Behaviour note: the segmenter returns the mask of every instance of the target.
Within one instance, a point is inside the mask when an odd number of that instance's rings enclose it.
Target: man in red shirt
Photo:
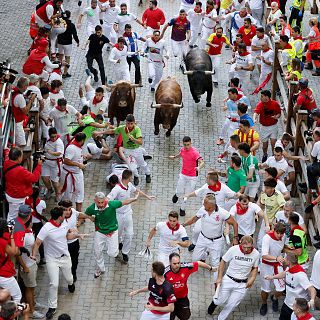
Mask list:
[[[18,216],[15,220],[14,218],[15,224],[13,230],[13,235],[15,242],[16,246],[19,248],[23,248],[24,246],[24,241],[25,235],[27,231],[25,224],[31,217],[31,214],[32,210],[30,206],[25,204],[21,204],[19,208]]]
[[[242,34],[242,39],[245,44],[246,44],[247,50],[249,52],[251,52],[251,45],[252,39],[256,34],[256,28],[252,25],[251,20],[250,18],[245,18],[244,20],[244,24],[238,31],[238,33]]]
[[[207,41],[207,45],[209,46],[208,53],[211,59],[213,67],[214,67],[215,73],[212,77],[213,79],[213,83],[215,87],[218,87],[218,71],[219,67],[221,64],[221,51],[224,43],[232,47],[228,39],[224,34],[223,36],[223,28],[221,27],[217,27],[216,29],[216,33],[212,33],[209,37]]]
[[[253,115],[255,124],[259,120],[260,125],[261,123],[260,136],[261,140],[263,144],[262,148],[263,150],[263,155],[262,162],[266,161],[268,157],[267,150],[268,152],[268,143],[270,138],[271,146],[272,150],[274,150],[275,144],[278,137],[278,127],[277,122],[281,115],[281,109],[279,103],[276,101],[271,99],[271,92],[268,90],[261,91],[260,101],[257,105]]]
[[[314,98],[312,89],[308,87],[308,79],[306,78],[301,78],[299,81],[299,88],[300,90],[297,96],[296,102],[294,108],[294,112],[298,112],[298,110],[307,110],[309,115],[310,114],[312,110],[316,108],[316,103]],[[308,127],[310,128],[312,124],[311,118],[309,116],[308,118]]]
[[[181,320],[187,320],[191,317],[190,307],[190,303],[188,297],[188,291],[187,282],[188,278],[192,273],[197,272],[199,267],[212,271],[213,267],[201,261],[199,261],[188,263],[180,263],[180,255],[177,253],[171,253],[169,256],[170,265],[166,267],[164,275],[167,281],[173,285],[174,294],[177,299],[174,305],[174,311],[170,315],[170,320],[174,320],[177,316]]]
[[[19,206],[24,203],[26,197],[32,195],[33,191],[32,184],[38,182],[41,174],[42,162],[39,158],[37,165],[32,173],[25,169],[21,164],[23,160],[23,152],[19,147],[14,147],[8,153],[8,150],[5,150],[5,158],[3,174],[5,179],[5,190],[6,198],[8,202],[9,206],[9,210],[7,220],[9,221],[17,217]]]
[[[157,0],[151,0],[149,3],[149,8],[145,10],[142,17],[142,21],[143,25],[147,28],[146,35],[148,37],[152,36],[154,30],[160,30],[160,26],[164,24],[165,22],[165,17],[164,13],[161,9],[157,7]]]

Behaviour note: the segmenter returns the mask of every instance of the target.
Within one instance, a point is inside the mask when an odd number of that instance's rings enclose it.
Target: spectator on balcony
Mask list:
[[[294,58],[291,63],[291,70],[287,72],[285,76],[285,80],[289,82],[290,81],[298,81],[302,78],[301,62],[298,58]]]
[[[272,34],[278,33],[279,31],[279,27],[280,23],[279,21],[280,17],[282,14],[281,10],[279,8],[278,2],[274,2],[276,1],[272,2],[271,3],[271,10],[267,19],[267,22],[266,29],[271,31]]]
[[[17,217],[19,206],[24,203],[27,196],[31,196],[33,192],[32,184],[38,182],[41,174],[42,162],[39,158],[37,165],[32,173],[25,169],[21,164],[23,160],[23,150],[17,147],[13,147],[8,153],[6,149],[6,158],[4,164],[4,171],[3,171],[5,182],[5,190],[6,198],[8,202],[9,206],[9,210],[7,220],[9,221]]]
[[[279,50],[281,53],[281,59],[280,63],[282,67],[286,67],[288,71],[291,71],[291,65],[292,61],[296,56],[296,51],[294,46],[289,43],[289,37],[286,35],[281,35],[280,38],[279,45],[280,49]]]

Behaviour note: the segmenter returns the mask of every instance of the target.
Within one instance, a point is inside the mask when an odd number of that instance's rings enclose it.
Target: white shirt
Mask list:
[[[42,241],[43,241],[45,257],[47,261],[53,260],[59,258],[63,255],[70,256],[67,243],[68,224],[64,222],[58,227],[54,226],[51,222],[47,222],[41,229],[37,237]]]
[[[224,208],[226,201],[230,198],[234,198],[234,197],[236,193],[229,188],[228,186],[223,183],[221,183],[221,189],[218,191],[214,191],[210,189],[209,190],[208,184],[205,184],[200,188],[194,191],[196,196],[204,198],[207,194],[211,194],[215,195],[217,205],[220,207]]]
[[[240,55],[237,51],[235,54],[235,62],[237,67],[247,67],[250,65],[248,64],[253,64],[253,59],[251,54],[250,53],[246,55]],[[236,72],[245,72],[244,75],[249,74],[249,72],[245,70],[239,70]]]
[[[229,262],[229,265],[226,274],[238,279],[244,280],[248,278],[250,274],[253,267],[258,267],[259,259],[259,252],[255,249],[249,254],[244,254],[240,249],[239,245],[230,247],[227,252],[223,255],[222,259],[226,262]]]
[[[248,3],[251,10],[256,9],[261,9],[263,7],[262,2],[263,4],[262,0],[246,0],[246,3]]]
[[[83,161],[83,152],[82,148],[80,148],[74,145],[75,144],[71,144],[66,148],[64,157],[66,160],[66,158],[74,162],[81,163],[82,165]],[[71,166],[64,164],[63,163],[63,168],[74,173],[80,173],[81,169],[79,167],[75,166]]]
[[[274,51],[270,49],[271,50],[265,51],[261,51],[261,57],[263,57],[265,61],[266,61],[273,64],[274,58]],[[264,62],[261,59],[261,73],[266,74],[268,74],[272,72],[273,65],[269,65]]]
[[[14,102],[14,106],[19,108],[22,109],[26,107],[26,101],[22,93],[16,95],[13,102]]]
[[[190,29],[193,30],[198,30],[201,26],[202,21],[203,17],[204,16],[200,14],[195,12],[194,9],[190,9],[187,14],[187,19],[189,20],[190,24]]]
[[[211,19],[209,18],[215,18],[217,17],[217,13],[216,9],[213,9],[208,15],[206,14],[203,18],[203,26],[209,29],[214,29],[217,23]]]
[[[269,167],[274,167],[278,170],[282,170],[284,172],[279,179],[280,180],[283,182],[284,181],[285,173],[287,172],[288,168],[288,164],[284,157],[279,161],[276,161],[275,157],[273,155],[266,160],[266,165]]]
[[[100,9],[98,5],[94,10],[90,5],[90,7],[84,8],[82,12],[82,15],[86,15],[87,17],[87,27],[95,28],[98,25],[100,25]]]
[[[246,18],[250,18],[253,25],[257,24],[256,23],[256,20],[249,14],[248,13],[245,17],[241,17],[238,11],[234,12],[232,12],[228,14],[225,16],[226,22],[231,21],[233,17],[234,18],[234,22],[236,22],[232,25],[232,29],[235,30],[239,30],[244,24],[244,19]],[[242,3],[242,6],[244,6],[244,3]]]
[[[250,235],[254,234],[255,230],[255,214],[259,214],[257,213],[261,211],[261,209],[257,204],[250,202],[249,203],[247,212],[241,215],[237,214],[237,209],[235,204],[230,210],[230,214],[234,217],[238,224],[238,230],[239,234],[244,235]]]
[[[47,99],[43,99],[44,103],[44,107],[42,111],[40,111],[40,116],[45,119],[47,119],[49,116],[49,114],[52,109],[51,102],[50,103],[50,98],[48,97]]]
[[[317,289],[319,290],[320,288],[320,250],[318,250],[314,256],[313,261],[312,271],[310,281],[311,279],[311,284]]]
[[[30,255],[32,252],[35,241],[35,237],[33,233],[34,232],[26,232],[24,238],[24,245],[23,245],[28,251],[29,249]],[[30,258],[26,253],[22,253],[21,256],[21,257],[25,263],[28,268],[37,263],[36,262],[36,261]]]
[[[313,148],[311,154],[312,157],[317,158],[317,160],[320,160],[320,141],[318,141],[314,143]]]
[[[148,57],[151,61],[158,62],[162,62],[163,60],[163,56],[164,54],[168,55],[168,51],[167,46],[165,40],[161,39],[160,41],[156,42],[153,41],[152,38],[147,38],[145,44],[145,52],[147,52],[148,56]]]
[[[251,46],[261,47],[262,45],[262,43],[266,42],[268,39],[268,37],[265,33],[262,39],[258,38],[258,37],[256,34],[252,39]],[[260,55],[260,51],[251,51],[252,58],[253,57],[258,57],[256,56]]]
[[[127,187],[124,186],[120,179],[120,183],[115,186],[108,195],[107,198],[110,200],[117,200],[122,201],[126,200],[130,198],[132,194],[136,192],[137,189],[130,181]],[[120,214],[131,213],[132,215],[132,209],[131,204],[127,204],[129,205],[125,205],[120,208],[116,209],[116,212]]]
[[[43,99],[42,96],[40,89],[40,88],[34,85],[30,85],[27,87],[27,91],[26,89],[25,93],[29,91],[32,91],[32,93],[36,93],[37,98],[38,100],[42,100]]]
[[[170,244],[171,241],[177,241],[188,240],[188,236],[186,231],[184,227],[180,225],[178,230],[176,231],[171,230],[167,225],[167,222],[160,222],[156,224],[156,229],[159,234],[160,238],[159,247],[159,251],[170,253],[176,249],[176,247],[172,247]]]
[[[265,255],[280,256],[285,244],[286,238],[286,237],[284,234],[281,240],[273,240],[269,234],[265,234],[262,240],[262,244],[261,255],[263,256]],[[265,261],[276,262],[275,260],[264,259],[267,260]]]
[[[68,124],[74,120],[74,116],[79,112],[72,106],[67,104],[66,109],[66,111],[60,111],[56,108],[55,107],[50,111],[49,116],[50,118],[54,120],[54,126],[57,130],[58,134],[63,135],[64,135],[68,134],[69,130],[68,128]]]
[[[128,55],[128,50],[126,45],[123,46],[125,47],[121,50],[120,50],[115,47],[111,49],[109,57],[109,61],[113,62],[116,66],[116,68],[120,68],[123,69],[128,68],[129,70],[129,66],[126,59]],[[118,64],[117,62],[120,58],[120,62]]]
[[[280,222],[284,224],[286,227],[286,232],[287,242],[289,241],[290,233],[290,225],[288,221],[288,217],[286,217],[283,210],[279,211],[278,211],[275,216],[276,222]],[[304,223],[304,220],[302,216],[297,212],[293,212],[293,213],[298,215],[299,217],[299,224],[301,227]]]
[[[55,159],[62,158],[64,153],[64,145],[61,139],[59,138],[54,141],[48,140],[46,143],[44,147],[44,154],[47,159]],[[49,166],[56,166],[57,164],[57,162],[49,160],[47,161]],[[48,153],[48,151],[55,152],[59,152],[62,154],[59,156],[55,156],[51,154]]]
[[[286,296],[284,302],[288,307],[292,309],[296,298],[304,298],[309,301],[308,293],[307,289],[312,286],[308,278],[307,274],[303,271],[295,273],[290,273],[287,269],[286,274],[285,280],[286,286]]]
[[[44,213],[43,212],[46,208],[46,204],[44,200],[40,200],[39,204],[36,207],[36,211],[40,214]],[[37,218],[32,215],[32,223],[37,223],[41,222],[41,220]]]
[[[65,222],[68,226],[68,230],[75,229],[77,230],[77,221],[80,213],[73,208],[71,208],[71,212],[72,212],[70,217],[65,219]],[[79,239],[75,239],[69,240],[67,238],[67,244],[72,243],[78,240]]]
[[[124,33],[125,29],[125,24],[133,24],[131,23],[137,20],[137,18],[134,14],[130,13],[123,15],[119,13],[116,17],[114,22],[116,23],[114,24],[118,24],[119,29],[118,34],[121,35]]]
[[[87,101],[85,97],[82,97],[81,100],[82,106],[89,106],[91,112],[96,115],[101,111],[106,114],[108,106],[108,102],[105,98],[105,97],[101,100],[103,101],[98,102],[95,104],[93,104],[93,101],[94,97]]]
[[[125,169],[129,169],[128,165],[126,164],[118,164],[114,163],[116,164],[112,164],[111,169],[112,169],[110,174],[106,177],[106,181],[109,182],[109,180],[112,175],[116,175],[118,178],[120,182],[122,178],[122,174]]]
[[[53,105],[57,104],[58,99],[65,98],[63,90],[58,91],[60,92],[55,93],[49,92],[49,97],[52,104]]]
[[[106,8],[106,10],[107,11],[103,12],[103,16],[104,24],[109,24],[113,25],[115,22],[120,11],[120,7],[116,6],[112,7],[110,7],[109,2],[104,2],[106,3],[102,3],[101,6],[102,7]]]
[[[201,231],[204,235],[205,237],[210,238],[216,238],[222,235],[222,229],[224,222],[225,221],[229,219],[230,215],[230,213],[224,209],[218,206],[218,211],[215,211],[210,214],[206,211],[204,207],[201,207],[197,213],[196,216],[201,219]]]

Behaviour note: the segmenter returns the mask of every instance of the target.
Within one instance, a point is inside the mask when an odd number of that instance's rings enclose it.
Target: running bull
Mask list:
[[[214,74],[214,71],[212,71],[212,63],[208,53],[201,49],[197,48],[190,50],[184,58],[187,71],[183,73],[188,76],[188,80],[191,93],[193,98],[196,103],[199,103],[201,95],[207,92],[206,107],[211,107],[211,100],[213,88],[212,79],[212,74]]]
[[[182,91],[180,86],[176,80],[172,78],[168,77],[167,79],[161,81],[156,90],[155,95],[155,104],[153,103],[151,104],[151,108],[156,108],[154,119],[154,134],[157,135],[159,134],[159,129],[161,123],[163,128],[167,129],[166,136],[169,137],[171,133],[177,122],[178,117],[180,110],[183,106],[182,99]]]
[[[142,85],[136,84],[132,84],[127,81],[119,81],[115,84],[105,86],[111,89],[111,93],[108,106],[108,115],[111,124],[114,124],[114,116],[117,120],[117,125],[119,125],[120,121],[124,121],[128,114],[133,114],[134,110],[134,106],[136,95],[135,88]]]

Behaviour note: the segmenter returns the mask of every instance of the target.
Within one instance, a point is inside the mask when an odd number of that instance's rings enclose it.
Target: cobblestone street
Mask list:
[[[201,153],[205,161],[205,166],[200,172],[197,187],[205,183],[205,176],[208,168],[224,169],[225,165],[217,163],[217,156],[223,149],[214,145],[225,117],[222,111],[223,100],[227,95],[227,82],[229,66],[224,64],[231,56],[231,51],[224,49],[220,71],[219,88],[214,88],[211,108],[205,108],[205,95],[199,104],[195,104],[191,96],[186,78],[179,70],[179,62],[171,53],[168,65],[164,70],[164,77],[174,76],[182,87],[184,108],[181,109],[177,125],[168,139],[161,130],[158,137],[154,136],[153,121],[154,109],[149,108],[153,98],[147,82],[147,61],[142,57],[142,74],[144,87],[138,88],[134,114],[143,134],[144,142],[143,146],[154,159],[148,160],[152,173],[152,182],[147,186],[142,175],[139,187],[149,194],[157,196],[154,201],[145,200],[142,196],[133,207],[134,215],[134,239],[128,265],[124,265],[119,261],[105,256],[107,272],[98,279],[94,279],[93,236],[94,226],[89,220],[81,227],[81,231],[93,234],[81,242],[80,256],[75,294],[68,293],[66,282],[61,278],[57,315],[67,311],[74,320],[102,319],[107,320],[137,320],[143,310],[147,295],[141,294],[131,299],[128,294],[131,290],[145,286],[150,276],[151,262],[143,259],[137,254],[143,249],[149,231],[157,222],[166,220],[168,212],[173,209],[179,210],[178,205],[172,204],[171,199],[174,193],[181,166],[180,160],[170,161],[167,156],[177,154],[182,144],[181,141],[184,135],[190,135],[194,145]],[[36,0],[2,0],[0,12],[0,62],[10,57],[13,69],[20,71],[31,42],[28,33],[30,15],[35,6]],[[197,273],[191,276],[188,283],[192,315],[191,319],[217,319],[217,310],[213,317],[207,315],[207,308],[211,301],[213,293],[212,277],[208,271],[202,269]],[[78,94],[79,85],[84,83],[86,76],[84,71],[86,67],[85,52],[74,45],[70,71],[72,77],[65,80],[63,90],[69,103],[79,109],[80,105]],[[248,292],[246,297],[230,318],[239,320],[278,319],[279,313],[273,314],[269,302],[269,312],[266,317],[259,316],[260,300],[260,283],[258,275],[256,283]],[[86,194],[84,208],[91,204],[94,194],[98,191],[107,192],[105,179],[108,174],[112,161],[105,162],[94,160],[85,172],[85,190]],[[37,292],[38,300],[42,303],[46,303],[48,281],[45,268],[39,267]],[[164,9],[167,20],[177,14],[179,7],[179,0],[159,0],[159,7]],[[194,215],[201,206],[201,201],[194,198],[188,202],[186,218],[180,218],[182,222]],[[71,21],[76,21],[79,11],[76,0],[65,0],[64,8],[72,11]],[[146,6],[138,7],[138,0],[133,0],[135,4],[131,3],[131,11],[140,18]],[[113,68],[107,61],[108,53],[106,52],[104,57],[107,79],[112,81]],[[308,74],[309,80],[319,102],[320,94],[316,89],[320,81]],[[79,34],[81,46],[86,41],[85,24],[84,22]],[[152,246],[153,255],[157,256],[158,237],[156,236]],[[191,261],[191,256],[186,248],[182,252],[184,261]],[[133,31],[143,31],[138,24],[132,24]],[[252,96],[251,103],[253,107],[258,98]],[[257,84],[255,79],[251,84],[253,90]],[[186,227],[190,237],[192,232],[191,227]],[[167,30],[166,36],[167,40],[171,30]],[[130,79],[134,79],[132,71]],[[54,203],[49,203],[50,208]]]

